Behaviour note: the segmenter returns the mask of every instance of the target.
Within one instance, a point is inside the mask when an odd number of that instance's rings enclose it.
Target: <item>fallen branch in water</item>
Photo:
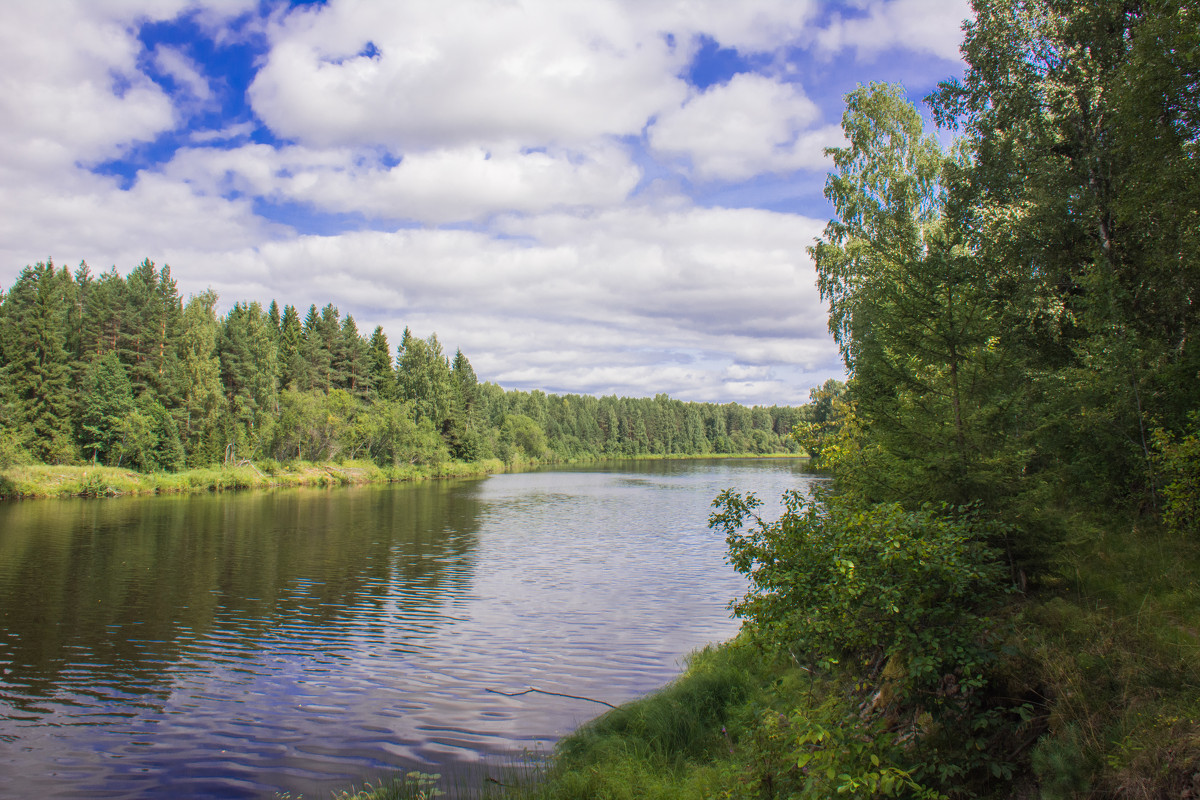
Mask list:
[[[489,688],[485,689],[485,691],[498,694],[509,697],[513,697],[525,695],[531,693],[537,693],[567,698],[587,701],[604,705],[614,709],[618,707],[606,701],[582,696],[561,693],[543,690],[537,688],[531,687],[526,690],[512,693],[505,692]]]

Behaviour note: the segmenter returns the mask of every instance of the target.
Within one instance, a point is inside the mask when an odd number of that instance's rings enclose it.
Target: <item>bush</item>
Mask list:
[[[994,550],[986,543],[992,530],[967,509],[907,511],[897,504],[879,504],[861,508],[844,501],[810,502],[793,490],[784,495],[785,514],[774,523],[765,522],[753,512],[762,502],[754,495],[725,491],[716,499],[709,525],[725,532],[732,565],[750,579],[752,589],[732,606],[736,614],[749,622],[770,641],[808,653],[814,660],[835,662],[847,655],[868,655],[877,660],[899,657],[909,662],[909,672],[924,675],[952,662],[961,662],[987,622],[977,612],[999,593],[1003,573]]]
[[[842,780],[824,788],[870,793],[885,787],[923,794],[930,786],[959,787],[1011,775],[1012,769],[997,743],[1024,711],[993,699],[988,672],[1000,649],[986,612],[1002,597],[1004,569],[992,544],[1006,531],[984,520],[971,508],[929,508],[909,512],[897,504],[856,505],[842,497],[810,501],[793,491],[784,494],[784,514],[775,522],[764,521],[755,511],[762,503],[755,495],[725,491],[715,501],[709,525],[726,533],[731,564],[750,579],[750,591],[731,605],[763,645],[817,671],[840,664],[837,674],[857,673],[858,708],[790,716],[791,756],[809,759]],[[837,736],[872,742],[857,758]],[[855,714],[864,727],[857,732],[840,731]],[[899,761],[891,741],[908,742]],[[824,791],[805,781],[812,791]]]
[[[1163,484],[1162,493],[1165,500],[1163,519],[1170,530],[1182,533],[1195,533],[1200,527],[1200,433],[1194,432],[1175,441],[1161,429],[1154,432],[1154,441],[1157,454],[1156,462],[1162,474]],[[1193,412],[1189,417],[1193,427],[1200,431],[1200,412]]]
[[[4,427],[0,427],[0,469],[5,469],[13,466],[31,463],[32,459],[15,434]]]

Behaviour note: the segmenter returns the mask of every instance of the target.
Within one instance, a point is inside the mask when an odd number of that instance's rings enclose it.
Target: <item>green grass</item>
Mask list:
[[[1122,519],[1101,524],[1080,522],[1076,541],[1070,543],[1054,573],[1021,614],[1023,654],[1037,683],[1029,687],[1042,696],[1047,731],[1030,754],[1045,799],[1102,796],[1141,798],[1200,796],[1200,624],[1200,542]]]
[[[564,800],[646,798],[682,800],[718,797],[723,787],[738,780],[734,739],[742,736],[747,723],[770,698],[778,670],[767,666],[754,649],[737,640],[721,647],[705,649],[692,656],[685,674],[657,692],[603,714],[560,742],[551,760],[535,759],[486,776],[459,775],[417,788],[411,775],[356,793],[347,793],[343,800],[408,800],[437,790],[447,797],[477,800]]]
[[[347,461],[342,463],[276,462],[220,468],[203,468],[171,473],[140,473],[116,467],[28,465],[10,467],[0,471],[0,499],[30,498],[97,497],[143,494],[193,493],[306,486],[343,486],[376,483],[417,481],[434,478],[478,476],[504,470],[504,465],[496,459],[473,463],[447,462],[437,465],[402,465],[398,467],[381,467],[369,461]]]
[[[0,469],[0,499],[23,499],[79,497],[108,497],[135,494],[164,494],[210,492],[307,486],[340,486],[418,481],[436,478],[473,477],[552,462],[522,462],[506,464],[498,459],[488,459],[477,462],[446,461],[435,465],[404,464],[394,467],[382,467],[369,460],[337,462],[278,462],[268,459],[243,466],[201,468],[176,472],[140,473],[129,469],[101,466],[23,464]],[[678,460],[694,458],[799,458],[794,454],[762,455],[740,455],[670,456],[641,456],[569,463],[601,463],[634,460]]]

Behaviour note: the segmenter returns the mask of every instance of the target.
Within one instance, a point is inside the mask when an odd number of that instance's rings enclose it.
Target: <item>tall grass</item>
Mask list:
[[[699,800],[716,796],[719,787],[728,782],[728,766],[716,766],[732,757],[731,746],[752,699],[762,697],[767,673],[753,652],[736,641],[719,648],[708,648],[693,655],[684,674],[658,692],[610,711],[585,725],[560,742],[552,758],[531,757],[496,768],[459,772],[447,778],[410,774],[383,784],[343,795],[339,800],[422,800],[442,796],[452,800],[571,800],[651,798],[662,800]]]
[[[1047,732],[1031,753],[1031,765],[1045,799],[1099,796],[1140,798],[1200,796],[1200,542],[1128,519],[1079,524],[1079,538],[1068,547],[1046,591],[1022,613],[1024,648],[1035,690],[1043,697]]]
[[[479,462],[446,462],[436,465],[402,465],[395,467],[381,467],[370,461],[348,461],[336,463],[289,462],[285,464],[269,461],[232,467],[195,469],[179,472],[140,473],[125,469],[93,465],[79,466],[23,465],[0,470],[0,499],[32,498],[99,497],[138,494],[157,494],[211,492],[307,486],[342,486],[372,483],[405,482],[436,478],[477,476],[504,470],[503,462],[493,459]]]

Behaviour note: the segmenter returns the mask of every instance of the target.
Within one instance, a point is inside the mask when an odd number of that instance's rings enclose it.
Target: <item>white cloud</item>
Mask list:
[[[170,263],[206,263],[206,284],[180,280],[183,291],[197,291],[210,283],[222,294],[224,306],[243,298],[306,305],[329,302],[354,315],[363,331],[382,323],[394,341],[405,325],[421,336],[436,331],[450,353],[462,347],[482,377],[510,387],[644,395],[664,391],[686,398],[780,403],[804,398],[810,385],[841,370],[836,350],[825,334],[825,313],[815,288],[811,262],[804,250],[823,223],[790,215],[754,210],[630,208],[591,214],[557,213],[506,218],[494,232],[424,229],[297,237],[234,252],[173,252]]]
[[[217,142],[227,142],[248,137],[255,129],[254,123],[250,122],[235,123],[215,130],[203,130],[193,131],[189,137],[191,142],[199,144]]]
[[[688,156],[698,177],[728,180],[744,179],[763,173],[789,171],[802,168],[823,169],[828,164],[823,152],[825,147],[841,144],[842,136],[839,126],[809,127],[819,120],[819,111],[797,85],[782,83],[759,74],[737,74],[726,84],[714,86],[692,97],[683,105],[662,114],[649,131],[649,142],[654,149],[665,154]]]
[[[117,263],[124,269],[173,247],[211,247],[215,241],[239,248],[261,240],[271,228],[253,215],[250,203],[197,196],[186,186],[148,173],[126,191],[115,178],[91,173],[89,168],[176,128],[179,121],[175,101],[141,71],[138,60],[145,55],[136,30],[142,22],[169,19],[189,8],[188,3],[119,1],[11,3],[5,7],[5,24],[0,27],[0,114],[6,119],[0,134],[0,250],[4,274],[15,274],[23,265],[52,256],[74,262],[86,258],[102,269]],[[162,51],[163,62],[185,75],[187,61]]]
[[[687,52],[669,46],[661,31],[644,29],[611,2],[564,3],[553,0],[501,3],[462,0],[442,3],[375,4],[337,0],[324,7],[290,14],[271,30],[272,50],[249,91],[255,111],[277,134],[314,146],[383,146],[396,152],[511,141],[533,146],[568,144],[600,136],[636,134],[655,111],[684,97],[686,86],[676,75],[686,64]],[[370,41],[378,50],[376,57],[361,56]]]
[[[51,3],[14,3],[5,8],[5,23],[0,28],[0,114],[6,122],[0,132],[0,163],[35,170],[111,158],[130,142],[149,139],[175,125],[170,99],[136,68],[139,46],[125,19],[109,17],[91,8],[64,9]]]
[[[248,144],[234,149],[196,148],[180,151],[163,172],[208,194],[249,193],[277,201],[300,202],[319,210],[337,213],[361,213],[372,218],[440,223],[485,218],[501,211],[530,213],[563,206],[603,207],[621,203],[636,186],[641,174],[622,148],[604,143],[568,153],[560,150],[523,152],[513,148],[490,151],[471,146],[414,153],[392,167],[385,166],[371,154],[349,149],[317,149],[297,146],[277,149],[264,145]]]
[[[203,275],[213,249],[252,247],[272,235],[272,227],[254,215],[250,201],[197,196],[185,185],[154,175],[143,176],[129,191],[118,190],[115,179],[81,172],[61,176],[55,182],[30,184],[10,170],[0,168],[0,184],[7,188],[0,196],[0,256],[7,271],[14,273],[23,265],[51,257],[76,263],[82,259],[101,269],[114,265],[125,272],[144,257],[163,262],[167,253],[184,251],[198,255],[186,265]]]
[[[827,52],[835,53],[843,49],[854,48],[860,58],[869,58],[881,52],[896,48],[928,53],[949,60],[960,60],[959,45],[962,39],[961,23],[972,15],[969,0],[869,0],[865,4],[865,16],[846,18],[839,15],[817,38],[818,45]]]
[[[744,52],[771,52],[793,43],[803,36],[818,5],[814,0],[743,0],[739,2],[723,0],[622,0],[623,12],[638,19],[641,27],[647,30],[674,32],[676,36],[683,39],[703,35],[713,38],[723,47],[734,48]]]
[[[207,80],[191,59],[178,49],[165,46],[158,46],[153,54],[156,67],[167,75],[195,101],[202,103],[213,99],[213,93]]]

